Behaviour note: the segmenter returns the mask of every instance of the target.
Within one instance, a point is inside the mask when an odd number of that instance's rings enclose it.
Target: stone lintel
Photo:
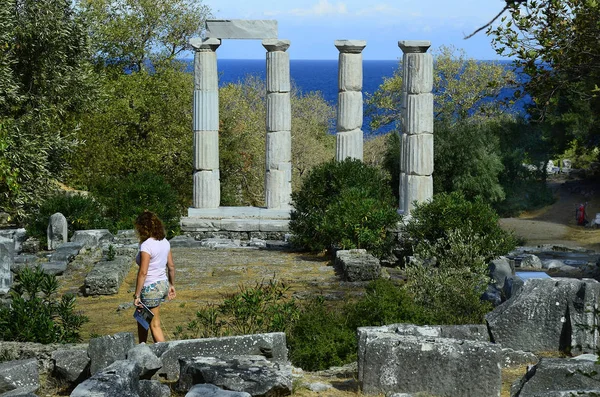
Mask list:
[[[278,36],[278,26],[276,20],[254,20],[233,19],[229,20],[206,20],[207,37],[222,39],[276,39]]]
[[[285,52],[290,46],[290,40],[270,39],[266,39],[262,41],[262,44],[265,49],[270,52],[277,51],[281,51]]]
[[[243,219],[255,218],[256,219],[273,219],[286,220],[290,218],[290,209],[269,209],[262,207],[226,207],[222,206],[217,208],[188,208],[188,218],[217,219],[224,219],[228,218]]]
[[[189,44],[193,49],[194,51],[198,51],[207,50],[216,51],[221,44],[221,40],[216,38],[208,38],[204,39],[200,38],[192,38],[189,40]]]
[[[398,45],[404,53],[425,53],[431,45],[431,42],[426,40],[402,40],[398,41]]]
[[[334,44],[339,51],[343,53],[361,53],[366,46],[366,40],[334,40]]]

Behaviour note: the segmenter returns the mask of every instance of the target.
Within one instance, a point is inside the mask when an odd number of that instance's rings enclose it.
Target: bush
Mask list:
[[[80,195],[71,195],[63,193],[58,193],[50,197],[42,203],[38,210],[31,217],[27,227],[27,233],[31,236],[38,238],[44,247],[47,243],[46,236],[50,216],[55,213],[60,212],[66,217],[68,226],[68,236],[71,237],[76,230],[97,229],[110,227],[111,223],[104,216],[104,209],[93,197]]]
[[[407,243],[409,251],[414,252],[415,244],[434,244],[440,241],[448,241],[449,233],[459,231],[463,237],[474,235],[480,236],[473,242],[477,244],[476,250],[483,256],[486,262],[495,257],[506,254],[516,246],[516,240],[513,235],[501,229],[498,223],[498,215],[490,206],[478,198],[471,202],[465,199],[462,194],[454,192],[450,194],[444,193],[435,195],[431,201],[417,204],[415,208],[411,213],[412,217],[406,225],[405,230],[408,239]]]
[[[43,343],[70,343],[79,342],[81,338],[79,333],[82,325],[88,321],[87,317],[75,312],[75,296],[71,294],[63,295],[59,300],[56,294],[58,287],[56,276],[46,274],[39,268],[33,270],[26,268],[16,276],[15,283],[10,292],[12,300],[10,307],[0,309],[0,339],[7,341],[32,342]]]
[[[292,242],[299,247],[314,251],[320,251],[331,247],[350,248],[364,248],[379,256],[391,251],[392,243],[389,230],[395,227],[399,219],[396,210],[396,205],[385,178],[380,170],[364,164],[360,160],[347,159],[341,162],[331,161],[314,168],[305,181],[301,190],[292,194],[294,209],[291,214],[290,229],[294,236]]]
[[[93,195],[104,205],[106,217],[112,222],[110,228],[113,233],[123,229],[132,229],[136,218],[142,211],[147,210],[153,211],[162,220],[169,238],[179,233],[179,225],[180,211],[177,192],[168,184],[162,176],[148,172],[141,172],[136,174],[131,174],[123,178],[113,177],[107,178],[92,187]]]

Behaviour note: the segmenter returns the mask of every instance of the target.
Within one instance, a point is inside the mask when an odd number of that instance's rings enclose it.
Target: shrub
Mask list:
[[[454,192],[450,194],[443,193],[434,196],[431,201],[417,204],[415,208],[411,213],[412,217],[406,225],[405,229],[409,251],[414,252],[415,244],[433,244],[439,241],[447,241],[449,232],[460,231],[462,236],[476,235],[480,236],[473,242],[477,244],[476,250],[483,256],[485,261],[507,253],[515,247],[516,241],[513,235],[501,229],[498,223],[498,215],[490,206],[478,198],[473,201],[466,200],[462,194]]]
[[[379,256],[383,255],[391,249],[390,229],[395,228],[398,218],[395,203],[384,176],[381,171],[358,160],[347,159],[341,162],[331,161],[314,168],[305,181],[301,190],[292,194],[294,209],[291,214],[290,229],[294,236],[292,242],[299,247],[315,251],[319,251],[335,246],[343,248],[364,248]]]
[[[63,193],[58,193],[48,198],[31,217],[27,227],[28,235],[38,238],[45,247],[47,242],[46,239],[48,223],[51,215],[58,212],[62,213],[67,219],[69,237],[71,237],[76,230],[80,230],[106,228],[110,227],[110,221],[104,217],[104,210],[100,203],[91,196],[76,195],[71,195]]]
[[[75,312],[75,296],[71,294],[65,294],[59,300],[56,294],[58,287],[56,276],[46,274],[39,268],[33,270],[26,268],[16,276],[15,283],[10,292],[12,300],[10,307],[0,309],[0,340],[10,341],[46,343],[73,343],[82,340],[79,333],[82,325],[88,321],[87,317]]]
[[[180,211],[177,193],[160,175],[148,172],[134,173],[122,178],[114,177],[107,178],[93,186],[93,193],[104,206],[106,216],[112,221],[111,231],[115,232],[121,229],[132,229],[137,216],[144,210],[153,211],[162,220],[169,238],[179,233],[179,223]]]

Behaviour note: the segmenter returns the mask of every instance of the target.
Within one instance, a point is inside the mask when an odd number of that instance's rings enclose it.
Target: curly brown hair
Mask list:
[[[135,224],[135,228],[138,234],[140,241],[140,243],[143,242],[149,238],[153,238],[157,240],[161,240],[165,238],[165,234],[164,227],[162,222],[157,215],[150,211],[144,210],[136,219]]]

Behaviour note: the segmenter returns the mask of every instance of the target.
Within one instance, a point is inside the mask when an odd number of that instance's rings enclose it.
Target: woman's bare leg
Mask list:
[[[159,311],[160,306],[158,306],[150,309],[154,315],[154,316],[150,323],[150,330],[152,334],[153,339],[155,343],[160,342],[164,342],[165,340],[163,332],[161,328],[160,315],[160,309]]]

